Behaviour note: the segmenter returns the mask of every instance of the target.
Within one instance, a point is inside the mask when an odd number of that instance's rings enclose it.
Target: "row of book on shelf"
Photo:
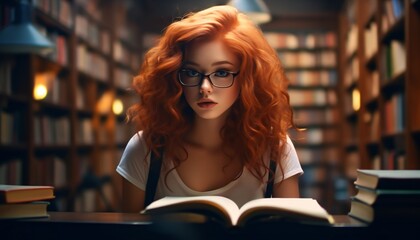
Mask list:
[[[56,156],[48,156],[37,158],[35,167],[36,171],[32,185],[23,185],[21,179],[21,164],[22,160],[18,159],[14,160],[10,160],[6,163],[0,164],[0,219],[34,218],[43,217],[48,217],[48,211],[65,211],[67,208],[67,200],[65,195],[68,190],[66,159]],[[106,199],[107,210],[113,210],[109,203],[115,191],[109,180],[115,169],[115,156],[106,151],[101,156],[102,162],[98,174],[94,174],[90,165],[88,155],[81,156],[81,163],[79,167],[79,183],[75,197],[74,210],[81,212],[93,212],[99,209],[97,205],[99,198]],[[100,187],[95,185],[101,181]],[[98,195],[99,187],[101,195]],[[120,157],[122,152],[117,153]],[[105,183],[104,179],[108,179]]]
[[[293,85],[314,86],[335,86],[337,82],[337,72],[334,70],[298,70],[296,71],[287,71],[287,75],[289,82],[289,84]]]
[[[300,106],[316,106],[335,105],[337,102],[337,97],[335,91],[332,89],[327,90],[321,89],[299,89],[291,88],[288,90],[290,97],[290,103],[293,107]]]
[[[311,127],[313,128],[308,128],[303,131],[298,131],[292,130],[288,133],[293,140],[294,140],[296,145],[298,146],[299,144],[308,145],[323,145],[334,144],[336,140],[338,137],[337,131],[336,129],[332,127],[319,128]]]
[[[336,46],[336,40],[337,42],[336,36],[334,32],[305,33],[289,33],[269,32],[265,32],[264,35],[267,40],[270,44],[272,46],[277,49],[286,48],[292,49],[301,48],[332,48]]]
[[[384,9],[382,17],[382,31],[385,32],[397,22],[404,14],[404,0],[386,0],[385,3]]]
[[[71,30],[74,24],[75,34],[84,41],[88,42],[92,46],[99,49],[105,54],[109,54],[111,50],[111,40],[110,33],[100,25],[102,16],[100,11],[98,11],[97,7],[90,7],[92,4],[81,1],[76,2],[78,9],[75,15],[74,13],[74,9],[71,5],[72,3],[68,1],[51,0],[38,0],[33,1],[33,5],[42,12],[55,19],[59,20],[59,22]],[[114,52],[115,58],[125,64],[137,67],[139,64],[139,58],[124,46],[121,46],[120,42],[117,41],[113,43],[114,45]]]
[[[389,0],[385,1],[385,5],[382,17],[382,22],[381,29],[382,33],[387,33],[392,26],[396,24],[396,23],[404,14],[404,4],[402,0]],[[365,56],[368,58],[372,57],[376,53],[378,49],[378,27],[376,21],[372,21],[368,23],[368,26],[364,28],[365,51]]]
[[[406,71],[407,61],[406,63],[407,55],[406,50],[403,42],[396,40],[391,40],[384,48],[386,53],[382,55],[380,59],[382,68],[380,68],[382,73],[382,78],[380,79],[378,70],[372,71],[371,79],[373,82],[368,89],[374,97],[378,93],[380,85],[386,83],[402,74]],[[359,58],[353,58],[350,63],[345,74],[344,82],[347,87],[351,86],[353,83],[359,79]],[[370,51],[374,47],[366,47]],[[373,55],[373,52],[368,54]]]
[[[405,99],[404,101],[405,95],[402,91],[401,93],[394,94],[391,98],[384,103],[384,112],[382,116],[384,134],[388,135],[397,134],[404,131],[405,127]],[[369,123],[369,130],[368,139],[373,142],[378,141],[381,133],[379,133],[381,121],[379,111],[374,111],[372,112],[368,112],[366,115],[367,122]]]
[[[2,160],[0,163],[0,184],[7,184],[5,183],[19,185],[22,181],[22,159],[18,158],[11,158],[13,159]]]
[[[316,125],[327,124],[331,124],[331,125],[337,121],[339,116],[338,117],[338,112],[336,109],[332,108],[322,109],[324,108],[315,108],[311,109],[295,109],[294,116],[294,121],[295,121],[301,126]]]
[[[331,68],[336,67],[337,60],[334,50],[328,50],[330,51],[325,50],[317,52],[305,50],[301,50],[297,51],[292,51],[294,52],[286,51],[278,51],[278,55],[279,57],[285,65],[285,67],[300,67],[302,68],[321,67]]]
[[[374,170],[358,169],[355,184],[357,191],[355,195],[351,197],[351,207],[348,215],[369,224],[404,223],[414,223],[420,221],[420,170]]]
[[[0,109],[0,130],[1,128],[0,137],[0,143],[3,144],[17,144],[22,143],[23,136],[23,132],[20,129],[21,124],[23,120],[23,115],[22,111],[14,110],[11,112]]]
[[[70,144],[70,120],[67,116],[57,117],[46,115],[36,115],[34,119],[34,143],[38,146],[60,145],[64,146]],[[22,112],[17,111],[11,112],[0,110],[0,144],[23,144],[23,130],[19,128],[23,120],[22,117]],[[77,134],[77,144],[94,144],[94,138],[93,125],[91,120],[87,118],[79,119]],[[130,127],[123,123],[119,123],[117,127],[120,131],[116,132],[117,137],[116,142],[122,142],[126,141],[127,137],[131,135],[133,131]],[[98,143],[106,143],[109,139],[109,135],[105,128],[101,126],[98,131]]]

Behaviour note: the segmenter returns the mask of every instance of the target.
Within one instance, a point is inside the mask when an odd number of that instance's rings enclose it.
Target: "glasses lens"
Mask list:
[[[233,81],[233,77],[234,77],[232,73],[224,71],[218,71],[213,73],[209,76],[213,85],[217,87],[228,87],[232,85]]]
[[[182,84],[186,86],[195,86],[199,84],[201,79],[201,74],[196,71],[187,69],[182,69],[179,73],[179,78]]]
[[[234,79],[235,73],[233,73],[226,71],[222,70],[214,72],[209,75],[204,75],[201,73],[197,71],[190,69],[181,69],[179,72],[179,81],[180,81],[182,85],[187,86],[193,87],[194,86],[198,86],[204,78],[208,77],[208,78],[213,86],[221,88],[226,88],[232,86]]]

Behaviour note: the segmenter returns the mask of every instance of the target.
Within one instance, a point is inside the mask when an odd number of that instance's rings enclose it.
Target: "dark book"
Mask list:
[[[54,187],[50,186],[41,186],[19,185],[0,185],[0,203],[18,203],[36,201],[45,200],[54,198]]]
[[[219,196],[198,196],[194,197],[167,197],[154,201],[141,213],[156,216],[164,217],[168,215],[172,217],[179,213],[182,217],[187,213],[199,214],[223,224],[228,227],[239,226],[243,226],[256,220],[264,220],[269,219],[293,221],[314,224],[330,225],[334,223],[333,217],[314,199],[308,198],[265,198],[253,200],[245,204],[240,208],[233,201],[228,198]]]
[[[405,190],[373,189],[357,186],[356,186],[358,193],[353,197],[356,199],[367,204],[372,205],[381,205],[393,207],[397,207],[401,205],[417,206],[420,207],[420,190]]]
[[[370,205],[364,202],[358,200],[352,197],[350,211],[348,215],[369,224],[384,223],[415,223],[420,221],[420,207],[418,206],[412,207],[414,206],[402,205],[391,207],[382,205]]]
[[[413,190],[420,190],[420,170],[373,170],[357,169],[357,178],[354,185],[367,188],[376,189],[383,189],[406,190],[410,189]]]
[[[4,204],[0,204],[0,219],[9,219],[30,218],[34,218],[47,217],[49,216],[47,210],[47,208],[49,204],[49,202],[31,202],[27,203],[16,203]]]

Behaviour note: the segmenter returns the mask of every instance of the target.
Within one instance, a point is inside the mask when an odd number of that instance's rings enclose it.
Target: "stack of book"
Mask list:
[[[357,191],[356,195],[352,196],[351,201],[351,207],[349,213],[350,216],[369,224],[380,223],[412,223],[420,221],[420,170],[364,170],[358,169],[355,184]]]
[[[32,218],[37,217],[48,217],[47,208],[49,204],[48,200],[53,199],[54,197],[54,188],[51,186],[40,186],[18,185],[0,185],[0,219]]]

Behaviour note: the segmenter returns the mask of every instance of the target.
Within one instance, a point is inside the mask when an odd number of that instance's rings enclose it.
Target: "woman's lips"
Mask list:
[[[203,108],[207,109],[212,108],[216,105],[218,104],[210,100],[207,101],[205,100],[203,101],[201,101],[196,104],[201,108]]]

